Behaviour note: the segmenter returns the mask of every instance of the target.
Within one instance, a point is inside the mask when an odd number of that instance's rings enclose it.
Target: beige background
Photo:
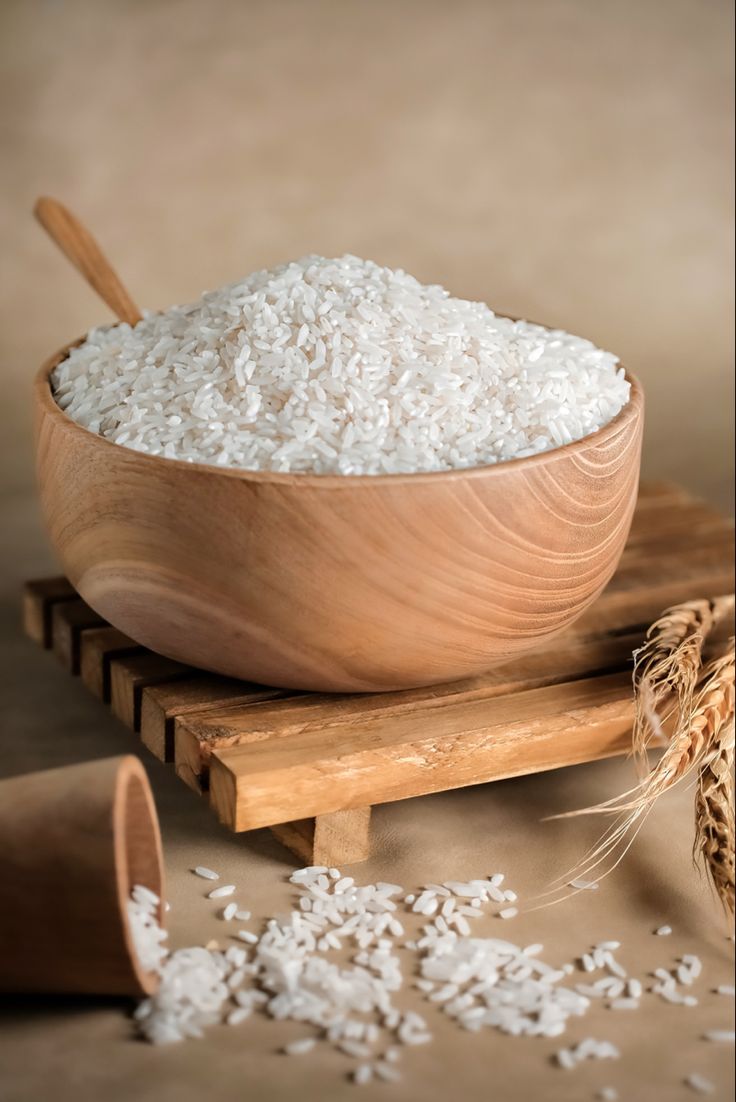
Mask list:
[[[33,499],[28,387],[41,358],[108,315],[30,220],[30,208],[40,191],[60,196],[92,225],[142,305],[156,308],[305,251],[364,254],[508,311],[572,328],[618,352],[643,381],[649,400],[645,473],[678,479],[717,503],[731,508],[731,3],[727,0],[272,0],[120,0],[0,0],[2,50],[1,361],[4,381],[0,449],[3,494],[0,668],[4,671],[2,772],[13,773],[137,748],[135,742],[17,631],[17,587],[23,577],[52,569]],[[520,940],[543,940],[551,959],[562,960],[587,941],[616,936],[637,975],[686,951],[699,952],[707,965],[697,1014],[659,1004],[634,1016],[598,1013],[571,1037],[590,1031],[621,1043],[621,1063],[556,1073],[545,1062],[554,1046],[438,1029],[438,1044],[409,1056],[405,1084],[361,1098],[590,1099],[596,1087],[613,1082],[626,1102],[687,1098],[682,1076],[710,1068],[721,1098],[730,1097],[732,1052],[699,1041],[702,1029],[726,1024],[733,1007],[708,991],[731,971],[732,950],[704,882],[691,872],[691,793],[681,791],[659,808],[624,868],[599,892],[540,915],[523,915],[514,929]],[[165,1051],[134,1044],[119,1005],[1,1003],[0,1094],[6,1100],[86,1099],[328,1099],[345,1097],[344,1059],[331,1054],[290,1062],[275,1050],[300,1030],[257,1021],[242,1030],[215,1030],[203,1042]],[[541,816],[619,792],[631,775],[626,763],[608,763],[380,808],[374,859],[358,875],[411,882],[486,874],[501,866],[526,896],[543,877],[566,868],[595,837],[597,824],[540,823]],[[171,774],[148,758],[166,841],[175,944],[210,936],[219,927],[185,869],[202,860],[234,878],[259,918],[286,904],[287,856],[265,832],[238,839],[224,833]],[[672,940],[652,939],[650,930],[664,920],[676,926]]]
[[[39,191],[62,197],[93,226],[142,306],[163,307],[261,267],[309,251],[364,254],[509,312],[573,328],[615,351],[643,380],[649,399],[645,471],[676,478],[725,505],[730,498],[731,371],[731,0],[274,0],[258,3],[241,0],[2,0],[3,44],[2,369],[8,390],[1,441],[4,482],[24,488],[31,478],[27,386],[39,360],[107,315],[31,221],[30,208]]]

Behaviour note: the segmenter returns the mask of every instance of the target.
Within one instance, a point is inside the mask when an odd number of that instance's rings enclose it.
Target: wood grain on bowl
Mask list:
[[[242,471],[162,459],[113,444],[73,423],[54,402],[48,377],[67,349],[45,364],[35,383],[38,471],[42,505],[51,539],[70,581],[92,609],[138,643],[172,659],[229,676],[281,687],[329,691],[383,691],[450,681],[477,674],[534,648],[573,622],[599,594],[614,573],[627,537],[637,496],[644,396],[632,377],[631,401],[609,424],[587,438],[549,452],[488,467],[426,474],[348,477]]]

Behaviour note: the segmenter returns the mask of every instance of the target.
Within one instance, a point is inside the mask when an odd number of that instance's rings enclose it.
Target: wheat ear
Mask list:
[[[701,858],[719,897],[727,911],[733,914],[735,907],[735,867],[734,782],[734,671],[732,650],[730,668],[721,670],[721,684],[712,688],[713,696],[722,695],[712,710],[714,721],[710,735],[710,749],[700,767],[695,802],[695,827],[694,858]]]
[[[649,629],[644,645],[636,652],[634,681],[636,713],[632,750],[639,758],[641,780],[632,789],[599,805],[553,817],[569,817],[585,814],[615,814],[614,822],[576,867],[558,879],[546,895],[558,894],[561,884],[583,875],[598,880],[614,870],[630,847],[659,796],[697,768],[699,776],[696,816],[695,853],[702,855],[721,900],[732,910],[734,905],[734,830],[733,807],[734,711],[734,642],[731,638],[725,652],[701,667],[703,644],[716,625],[734,612],[733,594],[707,601],[694,601],[667,610]],[[654,738],[665,739],[663,720],[676,716],[674,731],[660,760],[648,774],[641,776],[648,746]],[[659,709],[664,701],[667,711],[661,716]]]
[[[643,647],[634,652],[634,669],[635,713],[632,746],[640,777],[644,776],[648,769],[646,752],[653,740],[664,741],[663,723],[674,713],[683,718],[690,714],[701,666],[703,646],[708,636],[719,622],[734,610],[734,595],[728,595],[711,600],[697,600],[670,607],[650,626]],[[663,716],[660,709],[666,701],[667,712]]]
[[[597,843],[574,868],[558,879],[545,896],[555,896],[561,889],[560,884],[579,878],[597,881],[614,871],[632,844],[658,797],[698,769],[705,783],[708,804],[703,803],[704,813],[696,811],[698,830],[695,852],[702,853],[720,896],[728,907],[734,893],[733,818],[729,818],[726,786],[728,782],[723,773],[729,757],[733,760],[734,672],[734,640],[731,638],[725,653],[711,660],[702,669],[690,715],[678,724],[677,730],[661,757],[649,774],[633,788],[619,796],[600,805],[562,814],[559,818],[595,813],[614,813],[616,818]]]

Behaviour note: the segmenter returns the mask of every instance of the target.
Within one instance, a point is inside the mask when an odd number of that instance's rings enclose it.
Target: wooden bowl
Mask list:
[[[77,425],[55,404],[48,377],[68,353],[70,345],[45,363],[35,382],[38,475],[43,509],[51,539],[72,584],[102,617],[152,650],[190,664],[243,679],[299,689],[334,691],[390,690],[464,678],[518,655],[569,625],[595,599],[613,574],[626,540],[637,494],[643,421],[643,395],[633,376],[630,402],[608,425],[582,440],[542,454],[480,468],[421,474],[348,477],[241,471],[150,456],[113,443]]]

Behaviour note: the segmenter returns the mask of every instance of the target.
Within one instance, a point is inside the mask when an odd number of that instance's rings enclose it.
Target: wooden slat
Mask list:
[[[177,776],[195,792],[206,792],[209,785],[209,756],[214,746],[228,746],[238,741],[239,736],[231,737],[219,724],[214,727],[207,725],[207,733],[203,740],[201,724],[206,725],[210,715],[239,715],[244,712],[250,715],[250,706],[261,705],[269,701],[306,698],[307,693],[297,693],[279,689],[263,689],[238,702],[231,702],[225,707],[214,703],[212,708],[175,716],[173,729],[174,761]]]
[[[88,629],[106,626],[102,618],[81,599],[77,598],[53,604],[51,610],[52,645],[54,653],[65,669],[77,676],[80,671],[81,641],[82,632]]]
[[[707,540],[700,540],[693,537],[676,541],[666,541],[661,545],[633,548],[622,557],[619,568],[605,591],[619,591],[625,588],[634,588],[667,578],[681,581],[715,570],[723,570],[728,563],[733,561],[734,533],[729,527],[710,534]]]
[[[667,480],[648,480],[640,483],[637,505],[637,510],[641,509],[678,508],[696,499],[692,493],[680,484]]]
[[[269,828],[278,841],[298,857],[307,866],[324,863],[314,860],[314,841],[316,818],[310,818],[270,826]],[[326,864],[330,866],[334,863],[330,861]]]
[[[173,660],[148,652],[142,654],[114,659],[110,662],[110,703],[113,714],[132,730],[138,731],[140,727],[141,697],[144,688],[154,684],[182,680],[199,676],[198,671]]]
[[[265,689],[261,692],[251,694],[250,699],[244,699],[235,706],[232,701],[225,709],[219,703],[210,709],[198,710],[191,713],[184,713],[175,717],[173,723],[174,762],[177,775],[194,791],[200,794],[207,791],[209,782],[209,757],[213,745],[229,745],[238,740],[238,735],[234,738],[225,736],[222,740],[215,736],[212,743],[208,740],[201,742],[198,725],[207,721],[210,714],[221,715],[224,711],[227,715],[239,714],[241,710],[273,700],[291,699],[308,695],[293,693],[285,690]]]
[[[570,630],[573,634],[585,637],[597,637],[602,630],[613,633],[630,632],[634,626],[643,630],[656,619],[667,608],[676,604],[696,599],[706,599],[731,593],[734,589],[734,579],[732,570],[728,569],[717,572],[711,572],[685,580],[652,580],[648,587],[619,592],[610,588],[579,618]]]
[[[547,687],[488,700],[455,701],[447,697],[441,706],[421,706],[402,712],[377,713],[325,722],[324,714],[291,726],[287,736],[281,727],[267,731],[261,724],[261,739],[212,751],[210,766],[210,804],[224,824],[236,831],[390,801],[583,762],[620,753],[629,748],[633,710],[630,674],[617,674]]]
[[[724,531],[729,527],[722,514],[712,507],[696,500],[675,509],[636,509],[624,554],[629,555],[643,546],[660,543],[666,548],[668,544],[688,542],[692,543],[703,542],[712,534]]]
[[[314,828],[312,862],[317,865],[340,866],[366,860],[370,855],[370,835],[371,807],[344,810],[318,816],[314,819]]]
[[[47,649],[52,646],[52,625],[51,614],[53,605],[59,602],[77,599],[77,593],[65,577],[35,580],[25,583],[22,596],[22,607],[23,627],[25,634],[35,642]]]
[[[96,696],[106,703],[110,703],[110,662],[115,658],[144,653],[144,649],[128,636],[114,628],[107,626],[87,629],[81,635],[80,672],[83,683]]]
[[[370,856],[370,807],[348,810],[283,824],[274,825],[270,828],[275,837],[309,865],[341,866],[365,860]]]
[[[145,745],[162,761],[170,762],[174,760],[174,725],[176,720],[184,716],[205,714],[208,710],[269,699],[284,695],[284,691],[251,684],[222,677],[205,675],[188,682],[167,683],[147,687],[143,691],[141,706],[141,738]]]
[[[486,700],[536,687],[630,668],[632,650],[641,643],[641,632],[594,639],[551,639],[544,649],[533,652],[478,678],[419,689],[380,694],[349,695],[305,694],[253,708],[231,707],[181,717],[175,725],[175,758],[178,774],[195,790],[207,789],[209,762],[213,750],[260,738],[265,730],[289,734],[304,720],[320,716],[327,722],[378,713],[389,714],[448,699],[457,704],[472,700]]]

